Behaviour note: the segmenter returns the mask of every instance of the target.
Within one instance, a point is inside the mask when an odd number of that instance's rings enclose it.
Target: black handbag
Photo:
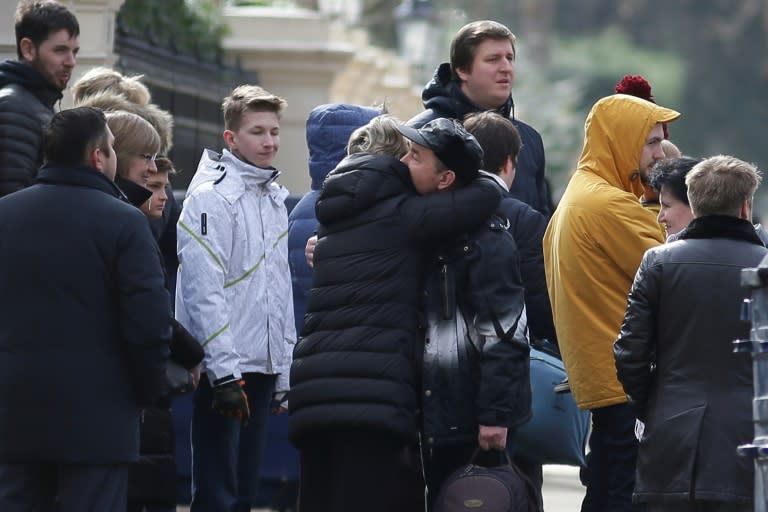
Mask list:
[[[506,512],[540,512],[536,490],[531,482],[511,461],[508,452],[504,451],[506,463],[495,467],[484,467],[474,463],[480,451],[479,447],[473,454],[468,464],[453,472],[445,481],[438,494],[433,512],[463,512],[467,511]]]

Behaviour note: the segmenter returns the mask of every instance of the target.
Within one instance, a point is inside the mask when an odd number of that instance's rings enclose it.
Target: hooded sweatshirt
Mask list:
[[[48,81],[33,67],[18,61],[7,60],[0,63],[0,197],[33,184],[43,160],[42,143],[44,126],[49,122],[54,113],[53,105],[63,97],[61,91]]]
[[[638,171],[641,152],[650,131],[657,123],[674,121],[680,113],[631,96],[618,94],[602,99],[595,104],[586,120],[584,147],[576,170],[545,232],[543,248],[546,276],[558,340],[574,397],[580,407],[586,409],[599,408],[626,402],[625,394],[617,379],[612,347],[620,329],[630,288],[645,250],[665,242],[655,217],[638,202],[643,190]]]
[[[311,111],[306,123],[306,139],[309,152],[309,170],[312,190],[301,199],[290,213],[288,247],[294,299],[294,314],[297,332],[301,331],[307,304],[307,298],[312,279],[312,270],[307,264],[304,250],[308,239],[313,236],[319,225],[315,212],[315,204],[326,176],[332,170],[344,159],[349,138],[354,130],[365,125],[372,119],[382,113],[377,109],[355,105],[338,103],[321,105]]]

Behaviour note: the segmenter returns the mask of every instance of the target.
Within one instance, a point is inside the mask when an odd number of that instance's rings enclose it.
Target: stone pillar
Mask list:
[[[324,15],[315,11],[294,8],[230,7],[224,9],[224,18],[230,29],[230,35],[224,39],[223,45],[227,55],[239,60],[243,68],[256,73],[261,86],[270,92],[286,99],[288,104],[281,123],[281,146],[274,165],[283,172],[280,180],[294,195],[300,195],[309,190],[310,181],[307,167],[308,151],[306,146],[305,125],[309,112],[316,106],[330,101],[330,89],[334,79],[346,66],[353,56],[354,48],[347,44],[334,42],[331,36],[331,21]]]
[[[17,0],[0,0],[0,60],[11,59],[17,59],[14,26],[14,16]]]

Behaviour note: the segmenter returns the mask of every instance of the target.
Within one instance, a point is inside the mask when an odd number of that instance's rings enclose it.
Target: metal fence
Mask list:
[[[131,33],[117,17],[114,52],[119,56],[115,68],[127,75],[144,74],[143,81],[150,89],[154,103],[171,113],[174,119],[173,148],[169,155],[180,173],[172,178],[174,188],[186,188],[195,170],[203,148],[220,149],[222,144],[223,119],[220,108],[221,101],[237,85],[258,82],[254,73],[245,71],[239,67],[225,64],[220,56],[213,61],[203,59],[198,56],[182,53],[173,48],[172,43],[163,45],[154,40],[151,34]]]

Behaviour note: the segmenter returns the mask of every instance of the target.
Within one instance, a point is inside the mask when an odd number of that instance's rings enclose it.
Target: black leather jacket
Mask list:
[[[16,61],[7,60],[0,63],[0,197],[24,188],[33,184],[43,160],[42,153],[43,127],[49,122],[54,113],[53,105],[63,97],[61,91],[45,80],[43,76],[30,66]]]
[[[494,215],[477,231],[456,241],[454,245],[440,250],[428,275],[427,292],[427,312],[428,326],[424,353],[422,383],[423,438],[428,447],[476,439],[479,424],[513,428],[530,419],[531,394],[529,378],[529,348],[526,336],[524,291],[517,261],[517,249],[508,229],[508,220]]]
[[[750,357],[733,353],[731,340],[749,337],[749,325],[740,320],[740,306],[748,291],[740,286],[740,269],[757,266],[767,253],[750,222],[730,217],[708,216],[695,219],[682,233],[680,240],[651,249],[644,256],[628,299],[628,306],[614,350],[618,376],[638,417],[645,422],[645,431],[639,447],[635,496],[641,502],[704,500],[751,502],[753,489],[753,462],[736,454],[736,446],[752,440],[752,373]]]

